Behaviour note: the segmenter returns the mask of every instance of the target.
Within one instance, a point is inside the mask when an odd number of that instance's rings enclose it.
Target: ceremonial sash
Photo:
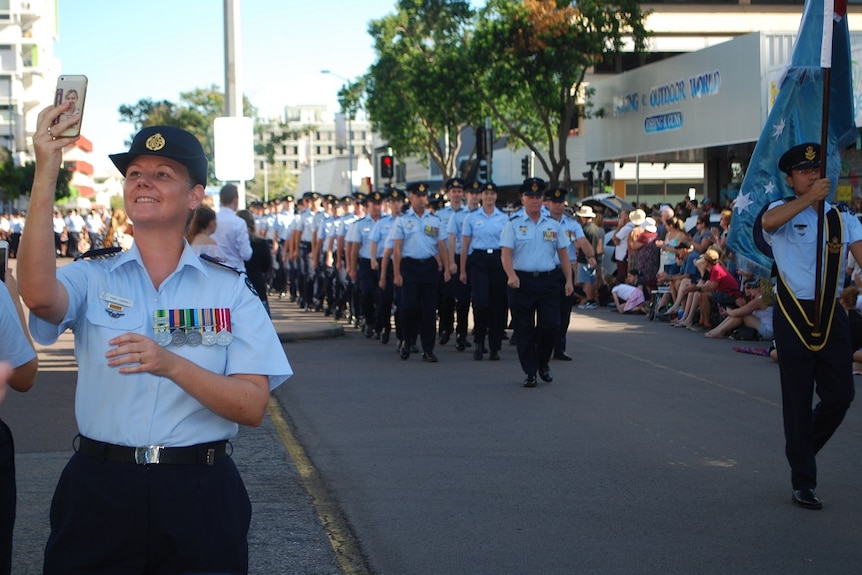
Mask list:
[[[842,240],[844,236],[843,222],[837,209],[832,208],[825,216],[825,238],[831,238],[826,244],[823,260],[823,269],[818,271],[815,281],[822,281],[820,304],[821,325],[819,331],[815,332],[812,318],[814,310],[813,303],[798,300],[788,287],[780,270],[777,283],[777,303],[802,343],[811,351],[819,351],[825,346],[830,333],[837,300],[836,295],[843,263]]]

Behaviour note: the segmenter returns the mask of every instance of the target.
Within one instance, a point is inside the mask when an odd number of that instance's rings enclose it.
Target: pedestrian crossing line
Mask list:
[[[370,575],[357,542],[337,503],[329,494],[321,477],[298,440],[290,423],[276,398],[271,395],[267,408],[267,412],[297,469],[302,484],[328,537],[343,575]]]

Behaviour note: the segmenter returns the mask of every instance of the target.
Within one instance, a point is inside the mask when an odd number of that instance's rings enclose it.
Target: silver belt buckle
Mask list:
[[[489,255],[494,253],[494,249],[486,249],[486,254],[490,254]]]
[[[147,446],[145,447],[139,447],[135,448],[135,462],[140,465],[155,464],[160,464],[160,454],[164,446]]]

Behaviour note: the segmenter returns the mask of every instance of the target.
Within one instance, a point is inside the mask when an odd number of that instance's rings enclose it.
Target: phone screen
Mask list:
[[[79,122],[59,135],[64,136],[75,136],[79,135],[83,114],[87,88],[87,77],[83,75],[65,75],[59,77],[55,93],[55,105],[68,104],[73,104],[73,109],[69,112],[63,114],[55,120],[55,124],[62,120],[66,119],[73,115],[79,115]]]

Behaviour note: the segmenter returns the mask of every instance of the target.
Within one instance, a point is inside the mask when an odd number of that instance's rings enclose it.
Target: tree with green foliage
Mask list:
[[[35,162],[28,162],[21,166],[16,166],[12,155],[8,149],[0,148],[0,200],[7,201],[16,199],[23,195],[29,196],[33,183],[35,171]],[[57,186],[55,192],[55,199],[58,200],[70,197],[71,193],[70,184],[72,172],[62,168],[58,174]]]
[[[474,14],[469,2],[460,0],[397,0],[395,13],[369,23],[369,33],[373,38],[377,59],[361,80],[341,90],[340,99],[346,113],[355,112],[363,88],[366,95],[365,107],[374,128],[389,144],[397,157],[416,156],[427,165],[434,162],[446,178],[458,175],[458,159],[461,155],[462,135],[482,118],[481,107],[476,93],[469,89],[468,77],[471,67],[468,47]]]
[[[511,147],[525,146],[533,152],[553,185],[571,183],[571,176],[566,147],[571,127],[577,115],[601,114],[602,110],[591,110],[584,79],[590,68],[619,54],[625,49],[643,52],[649,35],[644,25],[645,14],[636,0],[490,0],[479,16],[470,47],[471,60],[477,64],[473,79],[472,88],[491,112],[496,122],[502,125]],[[586,106],[582,112],[578,104],[586,95]]]
[[[181,93],[179,104],[165,100],[159,101],[144,98],[133,105],[121,105],[119,109],[120,120],[132,124],[136,133],[144,127],[158,125],[168,125],[184,129],[195,135],[201,143],[207,156],[213,159],[213,125],[215,118],[224,116],[224,94],[217,86],[213,85],[208,88],[198,88],[188,92]],[[244,114],[248,117],[255,117],[257,112],[244,96]],[[209,179],[215,182],[214,165],[210,161],[209,172]],[[127,145],[131,143],[132,134]]]

